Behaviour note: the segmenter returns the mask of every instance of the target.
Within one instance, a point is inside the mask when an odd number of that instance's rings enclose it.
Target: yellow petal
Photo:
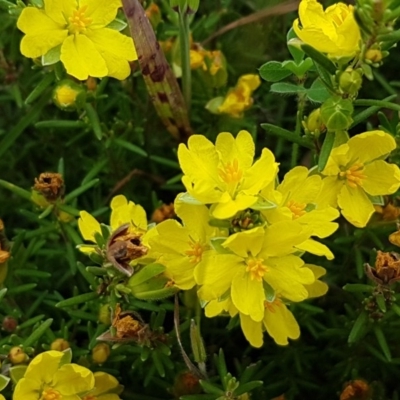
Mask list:
[[[258,348],[262,347],[263,343],[263,339],[262,324],[261,322],[257,322],[253,320],[248,316],[240,313],[240,321],[242,330],[248,342],[254,347]]]
[[[347,185],[344,185],[338,197],[338,204],[341,209],[342,215],[352,224],[357,227],[361,228],[366,226],[371,216],[375,210],[370,200],[364,191],[360,187],[352,188]]]
[[[44,0],[44,6],[45,12],[52,20],[65,27],[68,22],[68,18],[73,15],[73,11],[77,9],[77,4],[76,0]]]
[[[362,188],[369,194],[373,196],[391,194],[397,191],[400,185],[400,170],[398,166],[394,164],[388,164],[386,161],[378,160],[365,166],[363,172],[366,178],[362,180]]]
[[[108,75],[108,70],[105,61],[89,38],[81,34],[68,36],[61,46],[61,56],[60,58],[66,69],[69,74],[81,80],[86,80],[88,76],[99,77],[104,77]]]
[[[81,211],[80,214],[80,218],[78,219],[78,223],[79,229],[83,238],[88,241],[95,242],[94,234],[97,232],[101,235],[101,228],[99,223],[98,222],[92,215],[85,211]]]
[[[13,400],[38,400],[41,395],[41,386],[42,382],[25,378],[21,378],[18,382],[14,390],[13,395]]]
[[[34,380],[40,383],[40,385],[52,383],[53,378],[57,371],[61,360],[64,355],[64,353],[57,351],[52,350],[41,353],[34,358],[30,363],[26,371],[24,376],[25,378]]]
[[[302,301],[308,297],[308,293],[304,285],[310,285],[315,281],[315,277],[310,269],[303,267],[304,263],[299,257],[291,255],[286,257],[274,258],[270,258],[264,262],[268,269],[264,277],[265,281],[272,286],[273,289],[287,299],[294,301]]]
[[[118,196],[114,196],[110,204],[111,209],[113,210],[120,207],[128,205],[128,201],[127,198],[123,195],[116,195]]]
[[[331,221],[339,217],[340,215],[339,211],[332,207],[329,207],[321,209],[317,209],[307,213],[296,220],[301,224],[305,224],[310,227],[311,227],[313,236],[317,236],[320,238],[324,238],[330,235],[336,231],[339,225]]]
[[[324,256],[329,260],[335,259],[334,258],[334,256],[327,246],[312,239],[309,239],[298,245],[295,247],[303,251],[319,256]]]
[[[325,268],[316,265],[310,264],[305,264],[305,267],[309,268],[313,273],[316,279],[314,283],[310,285],[305,285],[306,288],[309,294],[308,298],[313,298],[322,296],[326,294],[328,290],[328,286],[326,283],[319,280],[318,279],[322,276],[326,274],[326,272]]]
[[[254,280],[251,279],[251,275],[243,269],[244,270],[239,271],[233,279],[232,283],[231,294],[232,301],[236,308],[242,313],[251,317],[253,320],[258,322],[262,320],[264,315],[264,305],[265,295],[262,281]]]
[[[95,387],[89,394],[93,396],[98,396],[102,394],[104,394],[118,387],[119,383],[117,379],[113,376],[107,373],[103,372],[96,372],[94,373],[95,383]],[[103,396],[100,398],[103,399]]]
[[[367,132],[353,136],[347,143],[349,147],[348,155],[349,159],[356,159],[357,162],[364,163],[373,161],[386,156],[396,148],[396,143],[394,138],[389,134],[383,131],[378,130]]]
[[[344,180],[340,180],[333,176],[329,176],[324,178],[322,182],[322,186],[321,190],[319,194],[315,200],[315,202],[319,208],[323,209],[329,206],[336,208],[337,206],[337,202],[338,196],[342,188],[345,183]]]
[[[215,148],[220,155],[223,164],[231,163],[235,160],[237,160],[239,164],[239,169],[243,171],[247,169],[252,165],[254,156],[255,148],[254,141],[249,131],[241,130],[235,139],[230,132],[223,132],[219,134],[216,140]]]
[[[224,193],[220,199],[220,202],[211,207],[211,212],[212,216],[218,219],[227,219],[234,216],[238,212],[249,208],[254,205],[257,201],[259,197],[243,194],[245,193],[239,193],[233,200],[228,192],[224,192]]]
[[[233,252],[241,257],[246,258],[251,254],[253,256],[257,256],[261,250],[263,244],[265,232],[263,228],[259,227],[249,230],[240,232],[229,236],[229,238],[223,243],[223,247],[229,249]]]
[[[91,30],[88,34],[89,39],[92,41],[97,50],[105,61],[108,71],[107,75],[122,80],[126,78],[131,74],[131,69],[128,61],[132,61],[138,59],[132,38],[129,37],[113,29],[103,28],[105,29]]]
[[[65,364],[54,374],[53,379],[52,385],[55,390],[59,391],[62,396],[69,396],[87,392],[93,389],[95,381],[93,374],[90,370],[86,368],[76,364]]]
[[[20,47],[21,52],[25,57],[36,58],[46,54],[51,49],[61,44],[67,37],[68,31],[48,17],[45,12],[34,7],[25,7],[22,11],[17,23],[18,28],[26,34],[22,39]]]
[[[293,339],[298,339],[300,335],[300,329],[296,320],[291,312],[287,308],[283,303],[278,304],[274,303],[270,309],[266,308],[265,316],[263,321],[266,329],[268,333],[274,340],[278,345],[288,345],[288,338]]]
[[[261,84],[261,81],[259,75],[253,74],[247,74],[241,76],[238,81],[238,85],[247,85],[250,89],[252,91],[256,90]]]
[[[90,28],[99,28],[104,27],[114,20],[117,15],[118,8],[122,6],[121,0],[79,0],[80,7],[88,6],[85,15],[86,17],[90,17],[93,21]]]

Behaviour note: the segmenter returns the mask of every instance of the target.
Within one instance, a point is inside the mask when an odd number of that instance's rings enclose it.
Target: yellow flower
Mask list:
[[[56,399],[71,400],[80,400],[79,394],[87,392],[93,389],[95,381],[93,374],[90,370],[77,364],[63,363],[64,353],[57,351],[47,351],[35,357],[28,366],[23,378],[18,381],[13,396],[13,400],[52,400]]]
[[[299,6],[299,18],[294,21],[293,27],[296,34],[302,41],[319,51],[325,53],[334,58],[347,57],[353,57],[359,50],[360,34],[360,30],[354,18],[354,7],[340,2],[329,7],[324,11],[322,5],[315,0],[302,0]]]
[[[17,23],[18,28],[25,34],[21,42],[21,53],[28,58],[36,58],[46,55],[50,50],[55,53],[59,52],[59,58],[69,74],[81,80],[86,80],[88,76],[99,77],[110,76],[122,80],[130,75],[130,67],[128,62],[137,59],[136,53],[132,39],[106,26],[116,18],[118,8],[122,5],[120,0],[44,0],[44,8],[29,7],[23,8]]]
[[[216,230],[208,224],[209,218],[209,211],[207,207],[202,205],[198,206],[179,203],[179,195],[175,204],[176,213],[183,222],[183,226],[175,220],[167,220],[159,224],[156,228],[158,235],[153,236],[150,240],[151,251],[149,255],[151,257],[153,253],[158,261],[166,267],[165,275],[172,280],[174,285],[183,290],[190,290],[196,283],[193,275],[195,266],[201,261],[203,254],[211,249],[209,242]]]
[[[338,224],[331,221],[339,217],[340,213],[334,208],[329,206],[319,207],[317,203],[317,198],[322,188],[322,180],[320,176],[316,175],[309,176],[308,168],[299,166],[289,171],[285,176],[281,184],[277,186],[276,190],[271,190],[270,187],[263,190],[261,194],[265,199],[277,205],[278,207],[262,210],[263,215],[270,225],[280,221],[287,220],[294,220],[306,227],[310,228],[312,232],[311,236],[316,236],[319,238],[325,238],[329,236],[338,229]],[[331,251],[324,245],[310,238],[304,242],[296,246],[296,248],[321,256],[325,256],[329,259],[333,259],[334,257]]]
[[[216,218],[222,219],[234,216],[237,212],[250,207],[257,202],[260,191],[275,179],[277,172],[278,166],[271,151],[264,147],[260,159],[253,164],[255,147],[251,134],[246,131],[240,131],[235,139],[230,133],[224,132],[218,135],[215,146],[202,135],[192,135],[188,141],[188,146],[181,144],[178,149],[178,158],[184,174],[182,181],[190,195],[203,204],[212,204],[211,213]]]
[[[82,398],[82,400],[120,400],[119,394],[120,394],[123,388],[119,383],[117,379],[111,375],[107,373],[103,372],[95,372],[94,375],[95,383],[94,388],[90,392],[85,394]]]
[[[382,131],[371,131],[354,136],[348,142],[333,149],[331,153],[326,166],[322,173],[326,177],[323,181],[323,187],[320,197],[320,201],[329,204],[334,207],[339,207],[343,216],[356,227],[365,227],[375,210],[370,197],[392,194],[397,191],[400,185],[400,171],[397,165],[387,163],[383,160],[390,152],[396,148],[396,142],[392,136]]]
[[[254,74],[248,74],[240,77],[235,87],[229,90],[222,103],[217,110],[218,113],[227,114],[235,118],[242,118],[244,111],[251,107],[253,103],[252,94],[259,86],[261,83],[259,76]]]
[[[222,245],[227,250],[226,254],[211,252],[205,253],[201,261],[195,268],[195,279],[198,284],[203,286],[199,294],[200,298],[205,301],[222,298],[230,293],[234,306],[242,313],[248,316],[255,321],[261,321],[264,315],[265,285],[269,285],[272,289],[291,301],[302,301],[308,297],[308,293],[304,285],[311,285],[315,280],[313,272],[308,268],[304,266],[304,262],[294,254],[298,250],[294,247],[303,242],[309,237],[310,231],[305,229],[295,221],[282,221],[272,225],[266,229],[258,228],[238,233],[229,237]]]

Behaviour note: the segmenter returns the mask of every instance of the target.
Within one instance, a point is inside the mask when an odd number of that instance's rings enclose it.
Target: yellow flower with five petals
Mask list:
[[[255,148],[253,139],[249,132],[241,130],[235,139],[229,132],[219,133],[215,145],[201,135],[194,135],[189,138],[188,145],[180,144],[178,151],[179,161],[184,174],[182,181],[190,195],[202,204],[212,204],[211,213],[216,218],[223,219],[232,217],[238,212],[250,207],[256,203],[259,198],[260,191],[274,180],[277,174],[278,166],[272,153],[269,149],[263,148],[260,159],[253,163]]]
[[[343,216],[356,227],[365,227],[375,210],[370,196],[379,196],[392,194],[397,191],[400,186],[400,171],[399,166],[382,161],[396,148],[396,141],[391,135],[379,130],[354,135],[348,142],[337,147],[332,150],[326,166],[322,172],[325,177],[323,181],[323,188],[321,192],[319,201],[340,208]]]
[[[89,76],[98,77],[110,76],[121,80],[127,78],[130,73],[129,61],[137,60],[137,56],[132,39],[107,26],[116,18],[118,9],[121,5],[121,0],[44,0],[44,8],[28,7],[23,9],[17,22],[17,26],[25,35],[21,42],[20,50],[25,57],[34,58],[46,55],[49,51],[60,52],[59,57],[69,74],[80,80],[86,80]]]

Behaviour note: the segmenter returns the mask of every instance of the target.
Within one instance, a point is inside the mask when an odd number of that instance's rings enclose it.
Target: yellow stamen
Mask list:
[[[298,203],[293,200],[291,200],[287,203],[287,207],[291,210],[292,214],[292,219],[294,220],[306,214],[305,207],[306,209],[306,204],[302,203]]]
[[[188,250],[184,253],[189,257],[189,261],[194,264],[196,264],[200,262],[202,258],[203,250],[204,252],[204,247],[201,243],[197,242],[189,242],[191,249],[192,250]]]
[[[44,390],[42,394],[41,400],[60,400],[62,397],[58,391],[50,388],[45,390]]]
[[[351,166],[351,167],[344,171],[341,171],[339,174],[340,177],[346,179],[347,183],[350,187],[355,188],[363,183],[361,181],[367,177],[363,174],[363,170],[364,166],[362,163],[356,163]]]
[[[268,268],[264,265],[263,264],[264,259],[248,259],[247,262],[246,272],[250,272],[251,280],[256,280],[260,282],[262,279],[264,275],[268,270]]]
[[[232,163],[230,162],[223,166],[223,168],[219,168],[219,175],[224,182],[228,184],[235,183],[235,184],[240,182],[243,176],[243,172],[239,168],[239,164],[237,159],[234,159]]]
[[[73,11],[72,16],[68,18],[70,23],[69,29],[71,33],[81,33],[85,31],[88,26],[92,23],[93,19],[85,16],[85,12],[86,12],[88,7],[89,6],[85,5],[76,10]]]

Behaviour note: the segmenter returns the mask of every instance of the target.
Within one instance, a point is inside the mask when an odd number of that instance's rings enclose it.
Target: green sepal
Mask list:
[[[10,381],[10,378],[3,375],[0,375],[0,391],[1,391],[6,388],[6,387]]]
[[[276,296],[275,290],[264,280],[263,282],[263,286],[266,300],[271,303],[272,302],[275,300]]]
[[[127,27],[127,23],[125,21],[118,19],[116,19],[114,20],[105,27],[111,29],[118,31],[121,31],[125,29]]]
[[[297,64],[301,63],[301,62],[304,58],[305,54],[301,49],[301,42],[298,38],[293,28],[291,27],[288,32],[287,35],[287,45],[288,49],[294,60]]]
[[[55,64],[60,61],[61,53],[61,44],[49,50],[47,53],[42,56],[41,61],[42,65],[45,66],[51,65]]]
[[[321,53],[311,46],[304,43],[301,47],[302,50],[318,64],[322,67],[333,76],[336,72],[336,68],[337,69],[333,62],[327,57]]]
[[[59,367],[60,365],[60,367],[65,364],[70,364],[72,360],[72,349],[70,348],[66,349],[62,352],[64,353],[60,361]]]
[[[152,278],[163,273],[166,269],[164,265],[156,263],[154,263],[145,266],[137,272],[131,277],[129,279],[127,285],[129,288],[134,289],[136,285],[137,286],[142,284],[146,282]]]
[[[182,194],[181,194],[178,199],[181,202],[185,204],[194,205],[202,205],[203,203],[199,201],[190,195],[190,194],[186,192]]]
[[[227,238],[225,237],[213,237],[215,238],[211,238],[210,243],[212,248],[219,254],[233,254],[233,253],[230,249],[223,247],[223,243],[225,242]]]
[[[12,366],[9,370],[10,377],[14,385],[16,385],[17,384],[19,380],[23,378],[27,369],[27,365],[14,365],[16,366]],[[0,386],[0,390],[1,392],[4,388],[5,387],[1,388]],[[1,376],[3,377],[3,375],[0,375]]]

